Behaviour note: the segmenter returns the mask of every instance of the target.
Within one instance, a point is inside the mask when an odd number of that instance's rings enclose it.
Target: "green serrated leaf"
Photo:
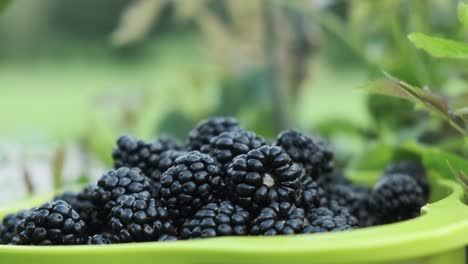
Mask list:
[[[444,118],[449,124],[462,134],[467,134],[467,132],[458,122],[457,115],[453,116],[454,111],[450,110],[447,100],[443,97],[428,90],[413,86],[386,73],[387,78],[385,79],[374,81],[360,88],[361,90],[372,93],[379,94],[401,98],[408,100],[421,105],[430,110],[434,111]]]
[[[447,39],[429,36],[422,33],[411,33],[408,37],[411,42],[418,48],[422,49],[429,53],[431,56],[439,58],[464,59],[468,59],[468,44]]]
[[[464,3],[465,2],[460,1],[458,7],[458,18],[460,22],[464,27],[468,27],[468,4]]]

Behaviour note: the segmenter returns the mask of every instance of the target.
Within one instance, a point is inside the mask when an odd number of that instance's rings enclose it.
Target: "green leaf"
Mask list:
[[[428,109],[436,112],[448,122],[453,127],[463,135],[468,134],[464,127],[464,126],[460,124],[460,116],[455,112],[451,110],[446,99],[443,97],[428,90],[413,86],[386,73],[387,78],[375,81],[372,82],[360,88],[361,90],[372,93],[385,95],[405,99],[421,105]]]
[[[460,0],[458,7],[458,18],[460,22],[464,27],[468,27],[468,4],[464,3],[461,1]]]
[[[464,43],[442,38],[434,37],[426,35],[422,33],[411,33],[408,37],[411,42],[418,48],[422,49],[429,53],[431,56],[439,58],[464,59],[468,59],[468,45]]]

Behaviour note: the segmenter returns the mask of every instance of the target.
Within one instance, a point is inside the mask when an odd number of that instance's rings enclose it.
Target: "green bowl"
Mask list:
[[[162,263],[166,264],[203,263],[296,263],[379,263],[383,264],[398,263],[428,263],[432,264],[447,263],[465,263],[465,247],[468,243],[468,208],[463,202],[465,193],[456,182],[436,177],[432,183],[433,189],[432,202],[422,208],[422,217],[394,224],[342,232],[304,235],[268,237],[225,237],[188,241],[121,244],[102,246],[57,246],[53,247],[35,246],[0,246],[0,263],[17,264],[64,264],[86,263],[91,264],[135,264],[149,264]],[[28,207],[32,204],[39,204],[39,199],[21,207]],[[0,212],[0,217],[6,213],[11,210]]]

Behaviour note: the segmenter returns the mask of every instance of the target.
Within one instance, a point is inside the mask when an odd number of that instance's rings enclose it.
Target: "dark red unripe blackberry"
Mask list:
[[[228,132],[240,130],[240,127],[236,119],[229,117],[216,117],[201,121],[189,134],[188,145],[189,150],[201,150],[202,147],[209,144],[211,139],[219,135],[224,132]]]
[[[29,215],[17,225],[16,232],[18,239],[17,244],[22,245],[75,245],[82,244],[86,236],[86,225],[77,212],[67,203],[63,201],[55,201],[53,202],[49,202],[31,211],[30,215]]]
[[[310,210],[307,217],[309,224],[304,227],[303,233],[312,233],[327,232],[342,231],[354,228],[350,225],[348,220],[340,214],[337,214],[328,208],[324,207],[320,207]]]
[[[221,236],[244,236],[249,234],[250,214],[245,210],[239,206],[235,205],[228,201],[223,201],[221,202],[215,202],[204,206],[185,222],[180,232],[180,237],[184,239],[197,238],[203,238]]]
[[[425,200],[422,188],[420,186],[412,177],[405,174],[394,174],[390,176],[381,178],[372,191],[369,201],[371,209],[375,212],[378,217],[379,224],[393,223],[413,218],[420,215],[420,210],[425,204]]]
[[[104,213],[109,213],[111,208],[114,207],[118,198],[124,195],[145,192],[154,197],[154,187],[149,178],[142,174],[138,168],[131,168],[123,167],[116,170],[111,170],[105,173],[98,181],[97,186],[94,186],[87,188],[92,201],[96,205],[104,210]]]
[[[5,216],[0,224],[0,244],[16,244],[18,239],[16,236],[15,229],[16,231],[16,226],[23,220],[30,215],[31,211],[27,210],[25,210],[14,214],[10,214]]]
[[[301,183],[300,178],[303,172],[301,167],[293,163],[291,159],[280,147],[274,146],[264,146],[250,151],[246,154],[238,156],[230,163],[228,171],[228,189],[233,201],[250,211],[254,212],[261,208],[269,205],[274,202],[286,202],[295,203],[299,199],[301,192]]]
[[[86,244],[91,245],[105,245],[109,244],[118,243],[118,241],[116,237],[113,234],[104,232],[105,233],[96,234],[88,237],[86,243]]]
[[[125,195],[118,198],[116,207],[112,207],[110,224],[114,235],[117,237],[120,242],[132,242],[157,241],[164,236],[171,235],[175,235],[175,227],[170,219],[167,211],[164,207],[157,205],[155,199],[150,197],[147,193],[138,193],[140,194]]]
[[[265,141],[254,133],[249,131],[239,130],[240,131],[229,132],[225,132],[211,139],[209,144],[202,147],[202,152],[208,153],[224,166],[232,161],[234,157],[243,154],[247,154],[251,150],[258,148],[265,145]]]
[[[173,166],[164,173],[161,178],[161,185],[160,200],[162,205],[168,209],[172,219],[177,222],[178,225],[183,223],[187,217],[190,217],[204,205],[212,201],[221,190],[220,188],[224,185],[222,171],[219,164],[213,158],[206,154],[203,154],[197,151],[192,151],[187,154],[177,158]]]
[[[117,169],[123,167],[138,168],[148,177],[158,182],[161,173],[160,162],[161,154],[169,150],[181,151],[183,148],[176,140],[166,135],[162,135],[157,139],[151,142],[147,142],[130,136],[123,136],[118,139],[117,144],[113,152],[114,167]]]
[[[294,162],[302,164],[305,170],[307,175],[311,176],[315,179],[317,179],[324,173],[331,172],[333,168],[333,154],[322,138],[314,136],[314,137],[305,135],[295,130],[285,130],[277,137],[276,145],[281,147],[291,158]]]
[[[252,221],[251,232],[250,230],[251,235],[289,235],[301,233],[306,222],[304,210],[302,208],[298,208],[294,205],[286,202],[274,203],[270,206],[261,209],[260,214]]]
[[[423,165],[420,162],[408,160],[400,160],[402,161],[397,161],[387,166],[384,172],[384,176],[391,176],[397,174],[405,174],[411,176],[419,184],[422,189],[425,200],[427,203],[430,193],[430,186],[428,180],[427,172]]]

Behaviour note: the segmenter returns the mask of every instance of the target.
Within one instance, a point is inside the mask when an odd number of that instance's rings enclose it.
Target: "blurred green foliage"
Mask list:
[[[197,1],[101,1],[44,0],[40,1],[15,1],[0,19],[0,80],[1,84],[0,111],[2,133],[12,135],[21,130],[43,132],[61,140],[81,140],[103,163],[110,164],[110,151],[118,134],[129,133],[148,139],[160,133],[171,133],[183,141],[190,128],[201,119],[214,115],[234,115],[247,127],[272,140],[283,127],[290,126],[312,133],[321,133],[331,141],[338,153],[338,164],[361,167],[363,163],[376,167],[392,157],[393,147],[383,148],[384,154],[373,154],[372,144],[393,146],[412,141],[427,144],[437,144],[447,150],[461,153],[456,136],[448,132],[443,122],[415,109],[413,105],[401,100],[355,92],[355,88],[385,72],[418,87],[428,87],[444,96],[458,87],[465,87],[464,65],[460,62],[437,60],[413,46],[406,36],[412,32],[448,36],[456,40],[463,40],[467,37],[456,17],[458,0],[440,0],[280,1],[201,0]]]

